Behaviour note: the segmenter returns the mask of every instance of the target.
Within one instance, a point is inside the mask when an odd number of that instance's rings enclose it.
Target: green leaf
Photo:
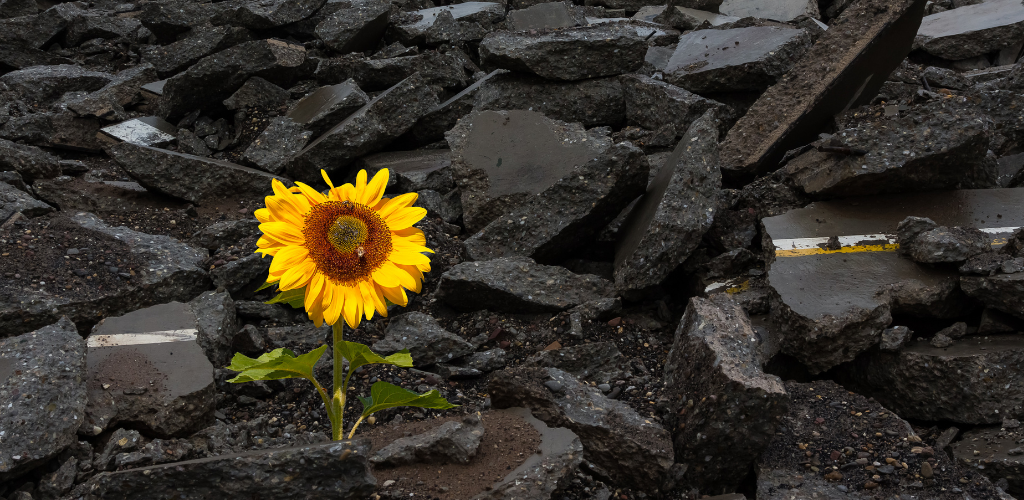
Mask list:
[[[253,292],[257,292],[268,288],[272,286],[278,282],[272,282],[274,283],[267,281]]]
[[[278,295],[269,301],[265,302],[267,304],[284,303],[289,305],[294,308],[304,308],[305,287],[297,289],[280,292]]]
[[[433,409],[449,409],[457,406],[450,403],[435,389],[423,394],[419,394],[386,382],[378,381],[371,387],[371,398],[359,397],[363,407],[362,417],[366,417],[378,411],[388,408],[404,406]]]
[[[383,357],[372,351],[365,345],[353,342],[343,341],[339,345],[341,355],[350,362],[349,370],[352,371],[362,366],[370,364],[389,364],[407,368],[413,366],[413,360],[407,349],[386,357]]]
[[[236,353],[231,364],[227,368],[241,373],[227,382],[240,383],[261,380],[271,380],[291,378],[298,378],[313,379],[313,367],[327,349],[326,344],[308,353],[297,356],[290,349],[280,348],[265,354],[256,359],[250,358],[240,353]]]

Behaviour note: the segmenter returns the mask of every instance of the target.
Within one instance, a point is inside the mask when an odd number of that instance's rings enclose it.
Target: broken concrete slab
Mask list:
[[[465,226],[471,232],[475,232],[500,216],[519,207],[563,178],[577,166],[586,164],[611,146],[611,141],[606,137],[585,131],[582,126],[549,119],[537,112],[513,110],[509,111],[475,111],[460,120],[456,126],[446,134],[452,153],[452,173],[461,192]]]
[[[48,179],[56,177],[61,173],[59,158],[34,146],[19,144],[0,138],[0,171],[16,171],[25,181],[30,183],[38,179]]]
[[[67,46],[78,46],[84,41],[96,39],[123,39],[133,41],[142,41],[136,35],[142,27],[141,21],[133,17],[103,16],[91,14],[77,17],[69,26],[65,34],[65,41]]]
[[[438,286],[437,297],[454,308],[468,311],[486,309],[492,311],[527,312],[557,312],[593,300],[608,296],[612,293],[612,283],[593,275],[577,275],[561,267],[540,265],[527,258],[516,257],[512,258],[501,258],[483,262],[464,262],[453,267],[442,275]]]
[[[66,106],[80,116],[103,118],[111,116],[119,119],[126,115],[124,107],[134,102],[139,94],[139,86],[157,79],[157,74],[153,66],[147,63],[143,63],[117,73],[110,82],[95,92],[65,101]]]
[[[199,497],[215,496],[224,491],[233,491],[245,496],[267,495],[279,498],[298,496],[313,499],[333,499],[354,500],[368,497],[375,491],[376,481],[371,474],[368,461],[370,441],[359,439],[285,448],[278,448],[220,455],[207,458],[98,474],[71,492],[73,496],[91,500],[114,497],[136,500],[152,497],[153,490],[172,490],[184,495]],[[263,477],[265,481],[255,482],[252,477]]]
[[[302,45],[275,39],[270,39],[243,43],[205,57],[184,71],[168,79],[164,87],[160,105],[161,116],[170,119],[175,119],[198,108],[221,102],[228,97],[252,76],[257,76],[284,87],[303,76],[306,64],[306,52]]]
[[[769,26],[693,31],[680,37],[679,42],[664,71],[664,77],[667,82],[694,92],[722,92],[752,90],[762,90],[772,85],[794,65],[811,45],[811,40],[805,30]]]
[[[186,37],[166,45],[153,45],[140,48],[141,59],[153,65],[160,77],[166,78],[177,74],[198,62],[204,57],[242,43],[251,41],[252,37],[249,31],[242,28],[223,26],[200,29]]]
[[[35,15],[39,13],[39,5],[33,1],[23,0],[5,0],[0,3],[0,19],[13,18],[25,16]]]
[[[846,114],[840,119],[839,131],[828,140],[820,140],[812,143],[815,148],[786,163],[785,172],[807,194],[817,197],[853,196],[893,192],[902,192],[960,188],[986,188],[996,186],[997,162],[986,155],[991,131],[989,119],[977,109],[952,102],[959,98],[911,106],[897,118],[885,117],[881,105],[861,108]]]
[[[88,373],[86,380],[89,396],[85,419],[79,432],[85,435],[97,435],[117,424],[140,427],[146,433],[159,437],[186,436],[212,423],[216,403],[213,367],[199,343],[197,317],[189,305],[177,301],[139,310],[117,317],[108,317],[97,324],[88,338]]]
[[[69,92],[76,91],[83,91],[90,92],[98,90],[111,82],[115,77],[108,73],[88,70],[80,66],[74,65],[56,65],[52,66],[37,66],[10,72],[0,77],[0,84],[3,84],[26,100],[41,103],[53,100]]]
[[[64,32],[74,19],[84,14],[79,4],[69,3],[59,3],[36,15],[30,15],[6,19],[0,19],[0,39],[5,45],[10,44],[22,45],[35,49],[41,49],[58,40],[59,35]]]
[[[451,49],[446,53],[435,51],[429,51],[416,55],[378,59],[361,59],[347,68],[345,74],[350,76],[366,91],[385,90],[420,72],[425,84],[453,90],[463,88],[471,82],[464,65],[468,59],[456,49]]]
[[[366,50],[376,47],[384,32],[387,27],[390,13],[390,3],[382,0],[359,0],[348,3],[348,8],[342,8],[337,10],[318,25],[315,30],[317,36],[330,48],[343,54]]]
[[[434,318],[426,314],[418,312],[411,312],[395,317],[388,325],[384,339],[375,343],[373,347],[374,351],[387,355],[407,349],[412,356],[415,366],[419,367],[432,365],[441,362],[448,362],[471,353],[475,350],[473,345],[440,326]]]
[[[642,194],[647,185],[649,167],[646,157],[640,149],[627,142],[622,142],[611,146],[583,165],[575,167],[546,189],[535,195],[521,200],[517,207],[500,216],[465,241],[467,255],[473,260],[485,260],[516,255],[529,257],[537,262],[552,263],[562,262],[576,251],[593,241],[594,236],[620,213],[634,199]]]
[[[724,175],[736,177],[748,177],[756,173],[774,170],[786,152],[813,141],[821,130],[827,128],[836,114],[868,102],[875,96],[887,77],[900,63],[908,52],[923,13],[925,0],[872,0],[858,3],[847,9],[804,55],[791,70],[759,98],[730,131],[721,146]]]
[[[738,21],[739,17],[732,16],[721,14],[717,12],[717,7],[713,9],[702,9],[678,5],[674,6],[677,13],[673,16],[663,16],[667,9],[667,5],[659,5],[655,6],[641,6],[632,18],[649,22],[657,22],[656,18],[666,19],[677,18],[685,19],[684,23],[690,30],[706,22],[714,27]],[[682,25],[679,23],[673,23],[673,27]]]
[[[271,259],[266,259],[258,254],[251,254],[216,268],[210,272],[210,277],[217,288],[222,287],[234,297],[247,298],[251,296],[255,290],[265,283],[269,270]]]
[[[613,342],[591,342],[573,346],[541,351],[522,362],[522,366],[541,367],[552,367],[569,373],[581,380],[605,384],[619,380],[625,380],[630,374],[628,362]]]
[[[41,216],[54,211],[54,208],[47,204],[34,198],[26,192],[17,188],[10,184],[4,182],[0,182],[0,221],[6,222],[12,216],[16,213],[20,213],[24,216],[29,218]]]
[[[718,164],[718,125],[715,110],[710,110],[692,124],[648,187],[647,191],[626,218],[616,248],[614,277],[617,289],[623,293],[638,295],[658,285],[690,255],[713,222],[722,180]]]
[[[83,118],[68,110],[36,113],[13,116],[0,126],[0,137],[29,144],[92,153],[98,153],[102,151],[103,144],[96,136],[100,128],[100,122],[94,118]]]
[[[105,127],[100,130],[100,139],[110,142],[124,142],[141,146],[151,146],[158,147],[167,145],[176,139],[177,128],[161,118],[156,116],[134,118],[118,124]]]
[[[83,421],[86,402],[85,381],[85,343],[70,320],[64,316],[56,323],[19,336],[0,339],[0,418],[4,438],[0,443],[0,480],[7,481],[23,475],[55,457],[69,446],[77,442],[76,431]]]
[[[125,142],[112,146],[109,150],[112,157],[130,175],[146,188],[195,203],[199,203],[231,197],[244,196],[260,197],[271,193],[271,179],[287,180],[264,172],[223,161],[199,157]]]
[[[290,97],[290,92],[259,77],[251,77],[236,91],[227,99],[223,103],[227,110],[245,109],[249,107],[257,107],[263,109],[274,110],[286,102]]]
[[[973,306],[959,290],[954,270],[924,266],[896,255],[895,233],[900,221],[911,215],[929,218],[946,226],[976,226],[995,238],[1008,236],[1012,229],[1024,224],[1024,210],[1015,212],[1013,207],[1024,206],[1020,189],[987,189],[889,195],[820,202],[779,216],[762,219],[767,246],[770,250],[768,275],[772,293],[772,322],[786,333],[781,352],[794,356],[816,373],[854,358],[859,353],[878,343],[882,332],[890,324],[892,313],[950,318],[969,313]]]
[[[633,72],[640,68],[647,50],[646,38],[638,34],[635,27],[623,24],[601,24],[601,25],[533,33],[516,33],[500,31],[489,34],[482,41],[480,47],[481,65],[536,74],[547,79],[572,81]]]
[[[381,169],[388,168],[389,178],[386,193],[404,193],[431,190],[442,193],[451,191],[455,187],[450,169],[451,161],[451,152],[447,149],[431,149],[427,150],[400,151],[376,153],[362,157],[354,164],[353,171],[365,170],[371,179]],[[346,182],[354,182],[354,175],[350,175]]]
[[[403,138],[410,147],[421,147],[438,141],[445,140],[445,133],[452,129],[460,119],[472,111],[474,107],[475,94],[483,84],[497,75],[507,73],[507,71],[498,69],[481,77],[474,83],[427,112]]]
[[[923,50],[932,55],[951,60],[966,59],[983,55],[1018,44],[1024,37],[1024,6],[1014,0],[991,0],[984,2],[960,7],[924,17],[914,42],[914,48]]]
[[[233,5],[220,11],[211,20],[213,24],[218,25],[228,24],[256,30],[263,30],[282,26],[300,21],[312,15],[326,4],[326,0],[252,0]]]
[[[626,120],[626,108],[623,96],[623,84],[615,77],[590,79],[572,82],[549,81],[532,75],[509,73],[492,77],[478,89],[473,106],[475,110],[530,110],[538,112],[549,118],[572,123],[577,122],[587,127],[620,125]]]
[[[286,117],[301,125],[315,136],[319,136],[370,102],[370,98],[357,86],[354,80],[350,79],[335,85],[321,87],[305,96],[293,105],[287,112]]]
[[[523,31],[568,28],[586,24],[586,20],[577,15],[571,3],[562,1],[536,4],[525,8],[513,10],[508,13],[507,22],[510,31]]]
[[[288,164],[308,143],[315,134],[308,130],[305,125],[296,122],[286,116],[273,118],[260,135],[250,143],[243,153],[243,159],[260,169],[273,174],[282,174]]]
[[[1019,388],[1024,375],[1018,368],[1024,353],[1024,339],[1018,335],[990,335],[986,336],[968,336],[952,342],[948,347],[933,347],[925,338],[918,338],[898,352],[873,352],[839,369],[840,381],[845,385],[863,394],[870,395],[905,418],[935,421],[941,420],[967,424],[992,424],[1001,422],[1003,418],[1018,418],[1024,415],[1024,392]],[[941,373],[942,377],[933,377],[933,373]]]
[[[478,23],[486,27],[502,20],[505,14],[505,10],[500,3],[472,1],[423,9],[405,14],[408,18],[394,24],[393,28],[395,36],[401,43],[408,45],[426,44],[435,45],[439,34],[435,32],[445,29],[458,28],[463,23]],[[463,38],[461,32],[456,38]],[[449,23],[451,26],[441,26]]]
[[[971,257],[991,250],[992,238],[977,228],[968,228],[939,226],[928,218],[909,217],[901,221],[897,229],[898,253],[916,262],[927,263],[962,263]]]
[[[962,467],[974,469],[988,477],[994,484],[1001,480],[1006,481],[1007,494],[1020,495],[1024,490],[1024,459],[1021,445],[1018,441],[1022,439],[1019,423],[1016,427],[1008,425],[976,428],[966,431],[951,447],[953,457]]]
[[[724,0],[717,11],[726,15],[742,18],[750,17],[773,20],[783,22],[790,22],[801,16],[817,19],[821,17],[817,0],[763,0],[759,1],[737,0]]]
[[[1021,299],[1024,295],[1024,272],[1015,272],[1008,274],[1000,274],[993,276],[962,276],[960,280],[960,286],[967,295],[990,307],[1011,314],[1020,318],[1024,318],[1024,304]]]
[[[396,466],[420,462],[437,463],[456,463],[467,464],[476,454],[485,431],[478,415],[471,415],[460,421],[450,421],[428,431],[412,436],[400,438],[375,452],[370,461],[375,464]]]
[[[230,295],[225,291],[207,291],[189,302],[187,306],[194,318],[197,342],[212,364],[219,367],[228,365],[234,353],[232,349],[233,338],[238,329],[235,304]],[[180,315],[187,320],[187,315]]]
[[[732,112],[726,105],[700,96],[680,87],[639,74],[621,76],[627,123],[656,131],[670,126],[680,136],[686,132],[694,122],[711,109],[716,110],[720,125],[720,134],[725,134]]]
[[[420,117],[438,104],[437,95],[424,81],[420,74],[416,73],[377,96],[370,102],[316,139],[296,155],[286,166],[287,173],[295,179],[307,182],[319,182],[321,168],[333,175],[343,172],[347,172],[346,168],[359,157],[385,146],[410,129]]]
[[[95,293],[75,298],[52,294],[40,289],[25,288],[17,296],[0,303],[0,336],[15,335],[52,323],[66,315],[73,321],[88,325],[103,316],[176,300],[189,301],[209,287],[209,280],[202,265],[207,256],[206,250],[199,250],[167,236],[145,234],[122,227],[110,227],[93,214],[77,213],[69,217],[68,223],[77,225],[87,232],[95,232],[97,238],[113,239],[124,243],[123,251],[131,253],[144,261],[144,268],[122,288]]]
[[[663,486],[674,456],[669,432],[656,423],[642,417],[626,404],[603,396],[598,389],[581,384],[574,376],[559,369],[522,367],[492,373],[488,386],[494,407],[501,408],[516,406],[528,407],[535,416],[550,425],[568,428],[578,435],[583,445],[585,458],[602,474],[631,487],[654,493]]]
[[[684,482],[707,492],[724,492],[735,488],[746,474],[746,467],[761,454],[775,435],[776,428],[789,406],[789,395],[778,377],[764,373],[761,368],[767,361],[763,348],[764,342],[754,330],[746,313],[726,294],[718,294],[709,299],[692,297],[681,320],[665,365],[664,383],[667,388],[668,410],[671,420],[667,425],[674,430],[675,461],[688,467]]]

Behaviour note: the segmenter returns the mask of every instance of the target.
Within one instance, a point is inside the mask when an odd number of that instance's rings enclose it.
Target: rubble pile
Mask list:
[[[435,0],[165,0],[66,2],[0,0],[0,500],[138,498],[554,499],[1024,499],[1024,174],[1024,4],[1019,0],[501,0],[452,3]],[[353,439],[329,442],[330,421],[312,387],[293,379],[231,384],[230,357],[287,348],[301,354],[331,342],[332,334],[264,289],[271,260],[254,253],[261,233],[254,215],[275,181],[327,189],[321,169],[339,184],[389,170],[386,197],[415,192],[432,264],[420,292],[344,335],[385,355],[409,350],[415,366],[366,365],[351,376],[355,395],[381,380],[421,393],[436,388],[456,409],[388,408],[367,419]],[[336,362],[328,350],[313,371],[325,383]],[[345,421],[354,422],[362,409],[349,404]]]

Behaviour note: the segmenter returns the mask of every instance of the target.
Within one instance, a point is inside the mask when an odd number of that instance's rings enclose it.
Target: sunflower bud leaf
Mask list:
[[[366,417],[378,411],[389,408],[403,406],[433,409],[449,409],[457,406],[450,403],[435,389],[423,394],[419,394],[386,382],[378,381],[371,388],[371,394],[369,398],[359,397],[363,407],[362,417]]]
[[[250,358],[240,353],[236,353],[227,369],[239,372],[237,376],[227,381],[233,383],[240,383],[261,380],[271,380],[291,378],[298,378],[313,379],[313,367],[327,349],[326,344],[308,353],[296,356],[294,352],[285,348],[280,348],[264,354],[256,359]]]

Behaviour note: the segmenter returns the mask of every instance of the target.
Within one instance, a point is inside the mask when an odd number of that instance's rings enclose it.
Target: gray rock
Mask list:
[[[13,18],[38,14],[39,10],[39,5],[31,1],[23,0],[5,0],[0,3],[0,19]]]
[[[244,218],[240,219],[216,222],[198,231],[189,239],[189,243],[200,248],[205,248],[214,251],[223,246],[233,245],[242,239],[259,233],[259,221],[254,218]]]
[[[460,120],[456,126],[445,135],[451,148],[452,174],[461,192],[464,221],[467,230],[474,233],[500,216],[521,207],[570,173],[574,167],[586,164],[611,147],[611,141],[606,137],[585,131],[582,126],[551,120],[539,113],[528,111],[475,111]]]
[[[933,66],[929,66],[921,72],[921,77],[925,78],[933,88],[943,88],[959,90],[966,90],[973,86],[973,84],[956,72],[950,69]]]
[[[992,238],[985,233],[975,228],[948,227],[940,226],[927,218],[909,217],[899,224],[897,236],[900,246],[898,250],[900,254],[917,262],[928,263],[962,263],[972,256],[990,251]]]
[[[70,217],[71,222],[87,230],[99,233],[98,237],[113,238],[126,244],[129,251],[134,253],[145,262],[142,273],[124,288],[80,298],[72,298],[50,295],[44,291],[24,289],[15,299],[0,302],[0,336],[15,335],[53,322],[66,315],[74,321],[93,322],[98,317],[176,300],[189,301],[209,287],[206,271],[200,266],[208,254],[166,236],[145,234],[122,227],[110,227],[93,214],[79,213]]]
[[[224,288],[234,297],[244,298],[248,296],[266,281],[272,259],[266,259],[257,254],[252,254],[235,261],[230,262],[211,271],[210,276],[215,286]]]
[[[721,92],[764,89],[773,84],[795,64],[812,43],[809,35],[803,30],[770,26],[694,31],[682,36],[664,71],[665,81],[694,92]]]
[[[579,80],[634,72],[642,65],[647,49],[644,37],[638,34],[635,28],[629,25],[601,24],[600,25],[536,33],[516,33],[500,31],[488,34],[480,44],[481,64],[485,66],[532,73],[551,80]]]
[[[137,430],[133,430],[118,428],[111,433],[102,449],[94,458],[93,467],[98,471],[112,471],[115,467],[115,461],[118,455],[122,453],[127,453],[138,450],[144,443],[142,436]]]
[[[356,84],[352,79],[335,85],[321,87],[307,95],[293,105],[285,116],[302,125],[314,135],[319,136],[341,121],[367,104],[371,100]]]
[[[983,188],[996,186],[997,162],[986,156],[990,131],[986,118],[980,109],[938,101],[915,106],[895,119],[878,116],[861,108],[840,118],[840,132],[833,137],[841,138],[841,146],[866,151],[864,155],[851,155],[815,150],[809,151],[787,163],[785,171],[795,184],[812,196],[844,196],[960,188]],[[832,141],[817,141],[814,146],[829,147]]]
[[[199,345],[201,346],[207,357],[215,366],[224,366],[229,364],[234,352],[232,348],[232,342],[235,334],[238,329],[235,304],[228,292],[220,292],[208,291],[193,299],[189,304],[191,310],[195,317]]]
[[[507,354],[505,350],[500,348],[495,348],[485,351],[479,352],[475,352],[463,358],[462,363],[463,367],[477,370],[483,373],[489,372],[501,369],[505,367],[507,362]]]
[[[453,191],[446,195],[442,195],[435,191],[427,189],[418,192],[417,200],[413,206],[426,209],[429,217],[439,217],[447,223],[454,223],[462,216],[461,204],[461,200],[457,191]]]
[[[820,18],[818,2],[811,0],[762,0],[756,1],[734,0],[723,0],[717,11],[726,15],[743,18],[750,17],[773,20],[783,22],[790,22],[801,16]]]
[[[934,334],[936,335],[930,339],[929,344],[934,347],[939,348],[944,348],[948,347],[953,344],[953,340],[948,336],[942,332]]]
[[[464,262],[453,267],[441,276],[436,297],[459,310],[478,310],[483,309],[506,312],[556,312],[611,294],[612,284],[606,280],[590,275],[577,275],[561,267],[540,265],[527,258],[518,257],[514,258],[503,258],[482,262]]]
[[[475,94],[474,110],[530,110],[538,112],[549,118],[572,123],[579,122],[586,127],[601,126],[614,126],[622,124],[626,118],[626,108],[623,97],[623,84],[616,78],[599,78],[568,82],[552,81],[525,74],[507,73],[489,78]],[[562,5],[559,3],[539,4],[533,8],[549,5]]]
[[[43,112],[12,117],[5,123],[0,124],[0,137],[13,141],[23,142],[34,145],[68,149],[77,151],[97,153],[101,152],[104,144],[96,137],[100,129],[100,122],[94,118],[83,118],[71,111],[64,110],[55,112]]]
[[[138,19],[131,17],[107,16],[90,14],[79,16],[70,24],[65,35],[65,41],[68,46],[77,46],[83,41],[99,38],[106,39],[123,39],[135,41],[137,39],[136,34],[143,26]]]
[[[273,178],[285,180],[265,172],[222,161],[184,154],[161,149],[127,143],[121,143],[110,147],[110,154],[124,170],[146,188],[195,203],[208,202],[230,196],[245,196],[258,197],[272,193],[271,182]]]
[[[427,366],[440,362],[447,362],[466,355],[474,351],[472,344],[449,332],[439,325],[435,319],[428,315],[418,312],[409,312],[393,318],[387,327],[385,338],[373,344],[373,350],[386,355],[408,348],[416,367]]]
[[[989,307],[1011,314],[1019,318],[1024,318],[1024,272],[1017,272],[1010,274],[1003,274],[992,276],[962,276],[960,280],[960,286],[967,295]]]
[[[0,19],[0,39],[5,45],[12,44],[23,45],[33,49],[42,49],[68,27],[73,20],[84,13],[81,7],[77,4],[57,4],[36,15],[30,15],[7,19]]]
[[[993,1],[964,6],[924,17],[914,42],[914,48],[923,50],[932,55],[951,60],[968,59],[1012,46],[1024,37],[1024,6],[1012,0],[995,0]]]
[[[0,82],[26,100],[36,102],[44,102],[56,99],[69,92],[76,91],[83,91],[90,92],[98,90],[112,81],[114,77],[107,73],[88,70],[76,65],[55,65],[53,66],[37,66],[11,72],[0,77]]]
[[[115,461],[115,469],[122,470],[179,461],[188,459],[200,454],[204,450],[197,450],[190,441],[183,439],[173,439],[169,440],[155,439],[141,446],[138,450],[117,455]]]
[[[57,471],[43,477],[40,481],[37,488],[39,495],[43,498],[60,498],[70,490],[77,478],[79,461],[77,457],[71,456],[61,464]]]
[[[247,324],[237,332],[232,341],[232,350],[243,353],[251,357],[257,357],[268,351],[266,340],[255,326]]]
[[[881,341],[879,347],[882,351],[897,352],[911,340],[914,332],[905,326],[896,326],[894,327],[885,329],[882,333]]]
[[[1024,485],[1024,464],[1020,458],[1021,447],[1017,442],[1021,436],[1016,427],[1000,426],[976,428],[964,432],[960,439],[951,446],[953,458],[963,467],[976,470],[997,484],[1001,479],[1007,483],[1004,487],[1008,493],[1019,495]]]
[[[473,1],[423,9],[409,13],[393,25],[394,34],[399,41],[407,45],[433,45],[468,40],[479,40],[489,31],[494,24],[503,20],[506,11],[497,3]]]
[[[660,130],[666,127],[671,127],[677,135],[683,135],[691,125],[709,110],[713,109],[717,111],[720,122],[720,133],[725,133],[724,126],[731,121],[726,119],[731,113],[727,106],[716,101],[704,98],[685,89],[643,75],[633,74],[620,77],[624,89],[626,120],[631,125],[635,125],[651,130]]]
[[[669,433],[659,425],[645,419],[624,403],[606,398],[597,389],[585,386],[568,373],[554,368],[519,368],[503,370],[492,374],[488,387],[495,408],[518,406],[528,407],[536,417],[553,426],[566,427],[578,435],[583,445],[585,458],[603,474],[624,485],[653,493],[660,488],[673,461],[673,452]],[[545,382],[556,382],[563,387],[557,395],[545,386]]]
[[[566,28],[588,24],[584,16],[579,16],[572,2],[556,2],[540,3],[535,5],[510,11],[508,15],[507,23],[511,31],[523,31]]]
[[[719,294],[710,299],[692,298],[675,334],[674,342],[665,365],[664,385],[669,389],[668,414],[673,416],[670,425],[676,430],[673,436],[677,462],[688,466],[686,482],[705,491],[719,491],[731,489],[746,475],[745,466],[759,456],[773,439],[779,419],[788,409],[790,397],[779,378],[762,372],[762,367],[767,360],[764,349],[745,312],[725,294]]]
[[[415,145],[426,145],[445,139],[445,134],[454,127],[460,119],[471,112],[474,107],[475,95],[486,82],[498,75],[507,73],[507,70],[497,69],[480,78],[474,83],[426,113],[407,134],[407,138]]]
[[[230,97],[224,101],[224,105],[228,110],[243,109],[251,107],[273,110],[286,102],[291,95],[288,91],[260,77],[251,77],[236,91]]]
[[[0,183],[0,221],[7,221],[10,217],[16,213],[21,213],[28,218],[44,215],[53,212],[54,208],[47,204],[34,198],[27,193],[7,183]]]
[[[76,431],[83,421],[86,401],[85,382],[85,344],[72,321],[63,316],[56,323],[25,334],[0,340],[0,419],[3,435],[0,445],[0,480],[7,482],[43,464],[76,442]]]
[[[101,88],[93,92],[66,102],[68,108],[81,116],[102,118],[107,117],[122,119],[127,117],[123,107],[134,102],[138,96],[141,85],[157,80],[157,74],[153,66],[147,63],[143,63],[124,70],[114,75],[112,80]]]
[[[615,283],[619,290],[638,294],[659,284],[697,247],[703,235],[712,225],[722,180],[718,165],[717,135],[718,128],[714,110],[710,110],[691,125],[648,188],[647,192],[629,214],[623,224],[624,230],[617,244],[615,262]]]
[[[104,127],[100,130],[98,137],[105,142],[112,144],[123,142],[144,146],[163,147],[173,142],[178,132],[174,126],[159,117],[150,116],[131,119],[117,124]],[[206,139],[216,139],[216,135]],[[215,144],[211,147],[216,147],[216,140]]]
[[[297,22],[311,16],[325,4],[325,0],[252,0],[236,4],[221,11],[211,20],[215,25],[228,24],[256,30],[261,30],[273,28]]]
[[[350,66],[351,76],[359,85],[361,89],[372,91],[388,89],[416,73],[420,73],[426,84],[451,90],[460,89],[471,82],[466,70],[468,58],[456,49],[451,49],[446,53],[431,51],[416,55],[381,59],[362,59]]]
[[[298,153],[286,167],[288,173],[295,179],[310,182],[321,182],[320,169],[325,169],[330,175],[342,171],[359,157],[385,146],[411,128],[418,118],[438,104],[436,93],[425,84],[422,75],[414,74],[376,97],[362,108],[320,136]]]
[[[368,459],[370,444],[368,440],[346,441],[323,444],[253,451],[237,454],[227,454],[208,458],[100,474],[73,490],[72,495],[88,500],[107,498],[142,499],[153,498],[153,491],[174,491],[178,494],[201,498],[219,495],[225,491],[231,491],[243,496],[264,495],[279,498],[298,496],[311,499],[362,499],[372,494],[377,483],[370,473]],[[252,477],[264,477],[265,481],[255,482]]]
[[[593,241],[595,235],[610,222],[634,199],[642,194],[646,187],[649,168],[646,158],[640,149],[626,142],[611,146],[583,165],[575,167],[539,194],[521,199],[518,207],[495,219],[465,242],[467,254],[474,260],[487,260],[518,255],[547,263],[561,262],[577,250]]]
[[[274,117],[263,131],[246,149],[243,158],[260,169],[275,174],[282,174],[288,162],[292,160],[308,143],[314,134],[302,124],[298,123],[287,117]]]
[[[533,367],[552,367],[569,373],[582,380],[598,382],[602,384],[625,379],[630,375],[627,362],[613,342],[592,342],[573,346],[541,351],[525,360],[521,365]]]
[[[290,306],[286,306],[281,304],[269,304],[259,301],[237,301],[235,304],[236,311],[239,317],[259,320],[265,320],[278,323],[290,323],[293,315]]]
[[[343,54],[351,52],[362,51],[376,47],[388,24],[390,9],[390,3],[380,0],[359,0],[349,3],[350,7],[339,9],[316,26],[316,34],[328,47]]]
[[[1018,367],[1024,352],[1024,341],[1018,335],[990,335],[984,337],[972,336],[956,341],[945,347],[936,347],[919,339],[895,353],[885,352],[873,352],[839,369],[839,379],[844,385],[865,395],[869,395],[906,418],[937,421],[941,420],[970,424],[997,424],[1004,418],[1018,418],[1024,414],[1024,392],[1017,388],[1023,375]],[[941,373],[942,377],[933,377],[933,373]]]
[[[185,70],[205,57],[214,53],[251,40],[251,35],[248,30],[234,27],[218,26],[198,30],[181,39],[166,45],[154,45],[140,48],[141,59],[152,64],[160,77],[167,78]],[[191,6],[186,4],[184,10]]]
[[[303,75],[306,58],[305,49],[300,45],[273,39],[243,43],[205,57],[184,71],[168,79],[164,87],[160,105],[161,115],[169,119],[177,118],[195,109],[221,102],[228,97],[252,76],[258,76],[278,85],[286,87]]]
[[[422,462],[434,464],[441,463],[452,463],[467,464],[476,454],[485,431],[478,415],[471,415],[460,421],[450,421],[423,433],[408,437],[402,437],[376,451],[369,461],[378,465],[398,466]]]

